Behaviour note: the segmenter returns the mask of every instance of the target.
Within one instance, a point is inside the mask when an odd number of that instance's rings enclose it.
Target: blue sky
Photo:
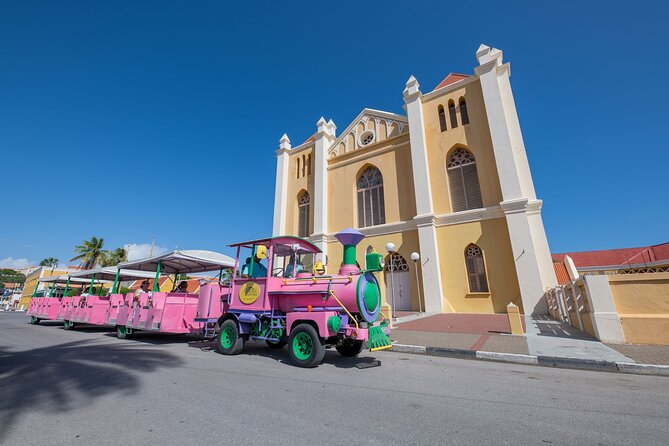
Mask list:
[[[431,2],[375,2],[228,4],[213,1],[185,2],[44,2],[0,1],[0,149],[6,200],[0,226],[0,264],[7,265],[21,258],[30,263],[51,255],[65,261],[74,256],[73,246],[92,236],[104,237],[107,248],[152,242],[163,248],[201,248],[229,252],[224,245],[271,232],[275,171],[274,151],[284,131],[296,146],[311,135],[321,114],[343,130],[364,107],[402,113],[402,88],[413,73],[428,92],[449,72],[473,73],[476,49],[481,42],[501,49],[512,66],[512,85],[538,196],[544,200],[543,218],[552,252],[648,245],[668,241],[666,106],[669,101],[667,82],[668,9],[660,2]]]

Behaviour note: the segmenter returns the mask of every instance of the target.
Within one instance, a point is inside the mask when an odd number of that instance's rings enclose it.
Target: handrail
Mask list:
[[[349,311],[343,304],[336,296],[333,290],[330,290],[330,293],[332,296],[340,305],[345,311],[351,319],[352,319],[356,326],[356,329],[359,329],[359,325],[357,321]]]

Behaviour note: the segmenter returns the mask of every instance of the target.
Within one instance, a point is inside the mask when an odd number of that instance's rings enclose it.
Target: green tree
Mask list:
[[[89,269],[94,268],[103,252],[103,246],[104,242],[102,238],[92,237],[91,240],[85,241],[81,245],[75,246],[74,250],[78,255],[72,258],[70,261],[80,261],[80,266],[84,269]]]
[[[39,266],[51,267],[53,269],[52,270],[58,265],[59,261],[59,259],[51,257],[42,260],[39,264]]]
[[[120,263],[127,261],[127,251],[123,248],[118,248],[114,250],[108,250],[102,251],[98,261],[99,265],[103,267],[114,266]]]
[[[27,277],[23,274],[11,269],[0,269],[0,281],[7,283],[7,282],[18,283],[24,283],[26,278]]]

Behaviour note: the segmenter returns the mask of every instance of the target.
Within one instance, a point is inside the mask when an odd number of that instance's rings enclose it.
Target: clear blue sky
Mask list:
[[[312,134],[318,117],[332,118],[342,131],[363,107],[402,112],[402,88],[413,73],[428,92],[449,72],[473,73],[476,49],[481,42],[501,49],[512,66],[512,85],[538,196],[544,200],[544,221],[552,252],[599,249],[669,242],[667,107],[669,102],[668,9],[662,2],[390,2],[323,2],[285,5],[281,2],[234,5],[216,1],[181,2],[171,1],[50,2],[0,1],[0,149],[5,197],[0,225],[0,257],[36,261],[49,256],[70,260],[73,246],[92,236],[104,237],[106,248],[152,241],[165,248],[201,248],[225,251],[225,244],[271,233],[275,172],[274,151],[284,131],[296,146]]]

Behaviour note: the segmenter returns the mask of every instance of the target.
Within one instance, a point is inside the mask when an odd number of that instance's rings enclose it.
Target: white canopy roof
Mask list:
[[[94,275],[97,280],[106,280],[111,281],[115,280],[118,269],[119,269],[117,265],[112,267],[102,267],[86,270],[82,270],[71,273],[69,277],[76,278],[84,278],[91,279]],[[119,275],[119,280],[123,281],[147,278],[154,278],[156,273],[126,269],[121,269]]]
[[[233,268],[236,261],[228,256],[220,253],[204,250],[177,250],[172,252],[155,257],[136,260],[122,263],[117,266],[142,271],[151,271],[155,273],[160,262],[160,272],[167,274],[186,274]]]
[[[68,279],[68,275],[61,275],[57,276],[53,276],[39,279],[39,282],[46,283],[52,283],[63,284],[67,283]],[[72,277],[70,280],[70,283],[75,284],[81,284],[86,283],[86,284],[90,283],[90,279]],[[97,282],[101,282],[103,280],[96,280]]]

